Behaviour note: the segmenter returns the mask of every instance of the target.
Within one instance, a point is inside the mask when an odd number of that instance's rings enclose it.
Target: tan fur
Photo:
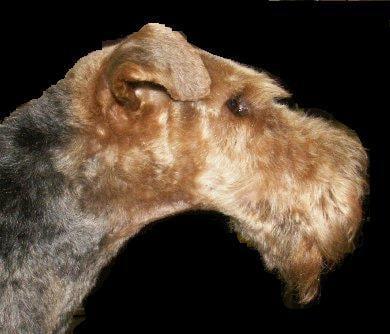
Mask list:
[[[106,247],[114,249],[146,224],[156,219],[190,209],[215,209],[232,217],[234,227],[241,237],[259,250],[268,268],[277,271],[287,285],[287,292],[303,304],[311,301],[318,292],[320,275],[323,269],[337,262],[353,248],[353,242],[361,221],[361,203],[366,187],[367,156],[358,138],[352,132],[319,118],[314,118],[277,103],[277,99],[290,95],[267,75],[193,47],[179,34],[161,25],[149,24],[120,43],[96,52],[82,59],[65,78],[72,84],[74,120],[81,130],[61,160],[60,168],[73,180],[74,186],[86,201],[82,205],[91,212],[107,212],[113,228],[107,238]],[[233,114],[226,105],[226,100],[239,93],[250,107],[250,114],[240,117]]]

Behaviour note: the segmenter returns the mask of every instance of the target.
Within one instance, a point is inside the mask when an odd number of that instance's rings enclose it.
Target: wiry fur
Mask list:
[[[351,131],[333,122],[311,116],[278,103],[278,99],[288,96],[287,92],[266,75],[193,47],[182,36],[161,25],[150,24],[118,44],[93,53],[80,60],[64,79],[38,99],[20,108],[0,125],[0,331],[8,333],[63,333],[72,312],[91,288],[99,271],[126,240],[152,220],[194,208],[218,210],[232,217],[233,226],[243,240],[259,250],[267,267],[276,271],[286,284],[287,302],[309,303],[318,293],[320,274],[350,252],[361,221],[361,203],[366,187],[367,156],[357,136]],[[225,102],[238,95],[249,112],[238,117]]]

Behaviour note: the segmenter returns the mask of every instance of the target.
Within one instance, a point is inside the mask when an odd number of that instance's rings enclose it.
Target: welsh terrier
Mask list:
[[[258,249],[267,268],[276,272],[285,284],[285,303],[307,304],[317,296],[321,273],[341,260],[353,247],[362,219],[362,201],[367,188],[366,173],[368,159],[365,150],[355,133],[339,123],[312,116],[281,103],[289,94],[266,74],[209,53],[189,44],[181,34],[159,24],[147,24],[140,30],[118,43],[94,52],[79,60],[64,78],[44,92],[42,96],[18,108],[0,126],[0,333],[64,333],[74,311],[93,286],[100,271],[126,241],[152,221],[187,210],[215,210],[232,217],[232,225],[243,241]]]

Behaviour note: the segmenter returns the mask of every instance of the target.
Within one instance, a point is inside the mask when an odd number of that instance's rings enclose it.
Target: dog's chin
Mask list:
[[[292,310],[301,310],[310,308],[318,304],[320,298],[319,294],[314,297],[310,302],[306,303],[301,303],[297,295],[293,293],[286,291],[285,290],[282,294],[282,298],[284,306],[289,309]]]
[[[284,254],[283,252],[289,247],[293,247],[293,256],[288,256],[285,258],[274,260],[269,254],[269,244],[275,240],[266,241],[262,236],[264,232],[264,227],[259,219],[248,220],[232,217],[230,220],[231,229],[235,232],[239,241],[259,251],[264,263],[264,267],[268,270],[275,273],[281,278],[285,285],[282,296],[284,305],[289,309],[295,310],[309,308],[318,303],[320,295],[319,279],[318,279],[321,257],[316,251],[314,247],[305,251],[306,248],[302,247],[295,249],[295,244],[289,243],[282,244],[280,254]],[[293,263],[296,258],[302,262]]]

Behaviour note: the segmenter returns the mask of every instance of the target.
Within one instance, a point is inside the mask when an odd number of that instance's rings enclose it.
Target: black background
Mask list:
[[[227,218],[215,213],[190,213],[155,223],[131,240],[109,269],[105,270],[97,289],[86,301],[87,321],[78,328],[77,333],[102,332],[122,333],[127,332],[139,333],[151,329],[160,331],[177,329],[184,333],[196,328],[200,333],[214,328],[219,332],[235,328],[241,332],[260,331],[269,326],[314,330],[334,327],[350,329],[367,325],[373,329],[384,320],[387,295],[386,257],[387,238],[384,230],[387,220],[385,213],[385,168],[383,156],[388,150],[387,145],[388,83],[390,22],[388,6],[384,3],[371,4],[351,3],[347,4],[271,3],[258,7],[238,2],[211,9],[205,4],[189,2],[173,6],[148,4],[148,12],[131,3],[118,5],[110,4],[94,4],[87,8],[68,4],[49,4],[44,8],[23,8],[2,10],[1,31],[1,76],[2,84],[1,113],[6,116],[19,105],[41,95],[42,91],[63,77],[79,58],[101,47],[102,42],[119,38],[136,31],[146,22],[160,22],[184,32],[190,42],[215,54],[263,69],[278,78],[293,95],[294,101],[303,108],[321,108],[356,131],[370,154],[371,163],[370,172],[371,194],[366,206],[367,220],[360,243],[354,254],[348,257],[338,269],[323,279],[321,301],[305,310],[288,310],[283,306],[280,296],[280,284],[274,275],[265,271],[258,254],[240,243],[227,227]]]

